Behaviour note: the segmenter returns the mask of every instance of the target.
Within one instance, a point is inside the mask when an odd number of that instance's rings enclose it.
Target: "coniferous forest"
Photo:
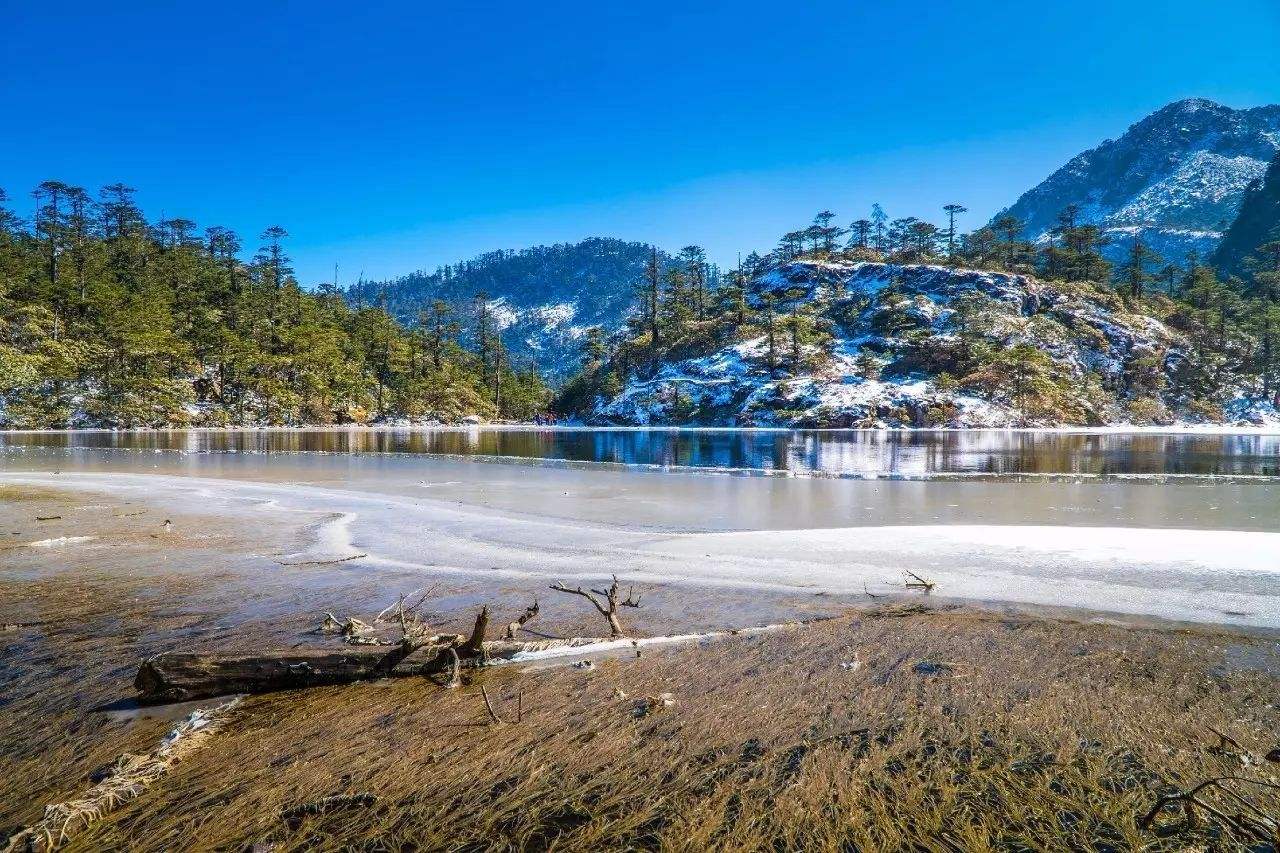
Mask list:
[[[864,378],[926,377],[940,390],[956,389],[1034,413],[1037,423],[1168,422],[1176,418],[1221,422],[1230,397],[1272,398],[1280,388],[1280,244],[1266,228],[1254,228],[1266,241],[1238,252],[1237,275],[1223,276],[1202,257],[1162,259],[1136,236],[1126,243],[1124,262],[1113,265],[1102,256],[1107,237],[1069,205],[1046,241],[1027,242],[1023,223],[1007,214],[965,235],[958,230],[959,203],[944,207],[941,227],[915,217],[889,218],[879,206],[845,227],[827,210],[763,255],[751,253],[731,271],[722,271],[695,245],[670,258],[654,249],[637,273],[613,326],[584,327],[576,332],[582,368],[552,393],[529,354],[513,355],[504,341],[502,320],[485,292],[422,299],[414,312],[387,305],[384,287],[303,289],[292,272],[286,229],[272,226],[251,242],[225,228],[174,218],[148,221],[125,184],[107,185],[95,198],[81,188],[48,180],[37,188],[30,222],[0,206],[0,423],[9,428],[230,426],[456,422],[465,418],[528,421],[550,410],[587,419],[629,382],[655,377],[663,365],[711,354],[738,341],[765,340],[763,377],[780,381],[821,371],[841,338],[871,340],[856,368]],[[1065,313],[1038,318],[1046,335],[993,333],[1007,318],[976,296],[953,304],[955,322],[941,331],[912,307],[911,296],[891,288],[868,303],[856,294],[820,293],[801,280],[782,287],[768,274],[796,261],[881,262],[1010,272],[1067,284],[1105,314],[1138,329],[1146,316],[1185,337],[1175,353],[1133,347],[1113,375],[1066,372],[1039,346],[1057,336],[1084,334]],[[656,416],[669,422],[699,423],[707,413],[678,400]],[[946,405],[923,420],[945,426],[953,414]],[[896,342],[894,352],[876,353],[876,340]],[[1259,218],[1251,202],[1241,214]]]
[[[1109,238],[1072,205],[1063,210],[1045,241],[1025,240],[1025,223],[1007,213],[966,235],[954,226],[964,207],[954,203],[942,209],[943,228],[915,217],[890,219],[877,204],[870,216],[843,227],[831,211],[820,212],[808,227],[787,233],[768,255],[751,254],[728,273],[709,265],[701,248],[688,246],[668,265],[653,259],[638,290],[638,310],[620,335],[588,334],[584,370],[560,390],[558,408],[606,420],[696,423],[727,416],[737,422],[815,426],[855,425],[839,412],[802,414],[785,392],[829,371],[841,348],[861,347],[854,367],[860,378],[902,383],[925,378],[945,397],[959,392],[1021,410],[1024,424],[1225,422],[1232,404],[1250,400],[1273,411],[1280,386],[1280,233],[1242,254],[1241,276],[1223,275],[1200,256],[1163,259],[1137,236],[1124,239],[1124,261],[1114,265],[1102,255]],[[923,297],[906,269],[919,264],[1017,274],[1051,285],[1059,307],[1003,301],[952,283],[944,307]],[[751,397],[716,400],[721,391],[697,397],[716,365],[738,342],[746,344],[754,384],[739,384]],[[877,293],[845,292],[840,270],[858,262],[882,263],[893,284]],[[944,399],[925,412],[896,411],[871,422],[921,426],[956,426],[954,408]],[[641,411],[601,407],[639,379]],[[1072,352],[1105,353],[1092,364],[1070,364]],[[772,396],[758,414],[743,408],[759,404],[762,387]],[[680,362],[686,366],[664,374],[662,367]]]
[[[125,184],[108,185],[94,198],[82,188],[48,180],[35,189],[36,208],[30,223],[21,221],[0,198],[0,420],[9,428],[343,424],[405,419],[450,421],[465,417],[528,419],[544,408],[550,395],[535,370],[507,360],[499,332],[482,310],[478,317],[441,302],[422,306],[419,322],[406,329],[378,305],[352,306],[331,283],[310,292],[300,286],[291,269],[286,229],[273,226],[252,240],[218,226],[203,228],[184,218],[148,221]],[[478,344],[465,351],[456,341],[463,324],[478,323],[471,336]]]

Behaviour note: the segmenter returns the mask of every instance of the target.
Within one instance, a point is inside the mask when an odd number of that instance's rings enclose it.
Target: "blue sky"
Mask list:
[[[879,201],[892,216],[935,217],[941,205],[957,200],[972,209],[962,224],[974,227],[1068,159],[1173,99],[1201,95],[1236,107],[1280,102],[1280,8],[1276,0],[991,3],[801,2],[520,2],[121,4],[0,0],[0,182],[24,214],[32,186],[53,177],[93,189],[119,179],[133,186],[150,216],[181,216],[237,229],[249,245],[268,224],[283,224],[303,283],[330,279],[338,261],[341,281],[389,276],[504,248],[606,235],[654,242],[669,249],[697,242],[723,263],[753,248],[762,250],[825,207],[851,220]]]

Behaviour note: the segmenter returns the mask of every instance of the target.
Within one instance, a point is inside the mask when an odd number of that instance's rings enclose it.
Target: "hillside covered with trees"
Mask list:
[[[105,187],[96,199],[79,187],[48,180],[35,189],[36,209],[31,222],[20,221],[0,200],[0,427],[18,428],[340,424],[402,419],[451,421],[464,417],[530,419],[545,407],[549,394],[537,373],[509,358],[489,311],[471,312],[439,300],[422,304],[414,323],[402,326],[378,305],[351,306],[332,286],[310,292],[300,287],[291,270],[285,229],[270,227],[252,247],[230,230],[175,217],[149,222],[122,183]],[[465,350],[456,340],[467,325],[475,345]]]
[[[1214,265],[1225,274],[1252,281],[1260,289],[1280,287],[1280,152],[1269,165],[1264,176],[1253,181],[1248,187],[1238,215],[1212,257]]]
[[[642,308],[616,336],[590,336],[581,373],[562,389],[558,405],[591,422],[835,426],[1000,426],[1064,424],[1279,423],[1280,357],[1280,296],[1266,259],[1276,244],[1259,247],[1248,279],[1225,279],[1197,256],[1166,263],[1136,235],[1123,246],[1123,263],[1113,266],[1101,252],[1108,238],[1072,205],[1061,212],[1047,240],[1027,241],[1025,224],[1010,214],[965,236],[954,227],[961,205],[946,206],[943,229],[913,216],[892,220],[879,208],[845,228],[826,210],[806,228],[789,233],[765,256],[753,254],[712,287],[702,253],[692,246],[666,265],[653,258],[640,287]]]
[[[408,326],[416,321],[422,306],[439,300],[454,305],[471,304],[477,299],[488,301],[495,327],[499,329],[512,358],[535,365],[542,374],[555,382],[573,374],[586,330],[594,326],[617,327],[634,307],[633,285],[640,277],[654,248],[647,244],[597,236],[578,242],[488,252],[468,261],[442,266],[432,272],[419,271],[388,281],[360,282],[346,291],[352,305],[380,305]],[[463,339],[470,347],[477,344],[474,327],[463,328]]]

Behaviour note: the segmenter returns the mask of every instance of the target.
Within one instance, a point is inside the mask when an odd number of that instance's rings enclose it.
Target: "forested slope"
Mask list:
[[[251,259],[244,260],[242,238],[222,227],[200,228],[181,217],[148,222],[125,185],[109,185],[96,200],[80,188],[49,180],[37,189],[34,221],[23,222],[0,204],[0,426],[16,428],[327,424],[398,420],[453,420],[468,415],[527,419],[544,406],[548,393],[536,373],[512,369],[486,318],[454,315],[446,305],[428,309],[418,326],[405,328],[377,306],[353,307],[332,288],[313,293],[302,289],[291,272],[284,228],[267,229]],[[455,342],[462,325],[480,322],[472,336],[484,344],[471,353]]]

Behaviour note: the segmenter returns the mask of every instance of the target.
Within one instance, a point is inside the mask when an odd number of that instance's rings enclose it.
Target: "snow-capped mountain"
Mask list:
[[[1061,424],[1170,423],[1180,419],[1280,424],[1273,400],[1259,389],[1226,388],[1210,408],[1190,401],[1174,381],[1192,349],[1183,333],[1154,317],[1130,312],[1117,294],[1083,283],[1048,283],[1029,276],[927,265],[801,260],[768,271],[757,281],[757,291],[773,291],[781,318],[790,310],[788,300],[823,303],[829,337],[820,345],[805,345],[800,370],[788,365],[786,331],[776,333],[774,369],[770,369],[767,336],[755,333],[703,356],[665,364],[653,375],[632,376],[615,397],[598,399],[586,419],[596,423],[851,427],[994,427]],[[1025,362],[1003,358],[1022,343],[1021,353],[1036,350]]]
[[[491,316],[502,333],[503,342],[515,364],[533,363],[552,382],[563,379],[578,369],[585,330],[598,324],[611,331],[619,327],[632,310],[637,286],[653,248],[646,244],[609,238],[592,238],[573,244],[539,246],[517,251],[496,251],[428,273],[419,271],[388,282],[365,282],[351,287],[346,296],[353,304],[384,305],[399,321],[412,326],[421,310],[437,299],[452,304],[465,341],[474,333],[475,296],[486,292]]]
[[[1170,104],[1133,125],[1118,140],[1109,140],[1076,156],[1040,184],[1023,195],[1006,211],[1024,221],[1028,240],[1047,240],[1060,212],[1073,203],[1079,207],[1078,222],[1100,225],[1112,242],[1104,253],[1113,261],[1123,256],[1133,236],[1139,235],[1168,261],[1181,264],[1192,249],[1205,258],[1213,252],[1237,214],[1247,186],[1265,173],[1267,165],[1280,149],[1280,104],[1237,110],[1203,99],[1187,99]]]

